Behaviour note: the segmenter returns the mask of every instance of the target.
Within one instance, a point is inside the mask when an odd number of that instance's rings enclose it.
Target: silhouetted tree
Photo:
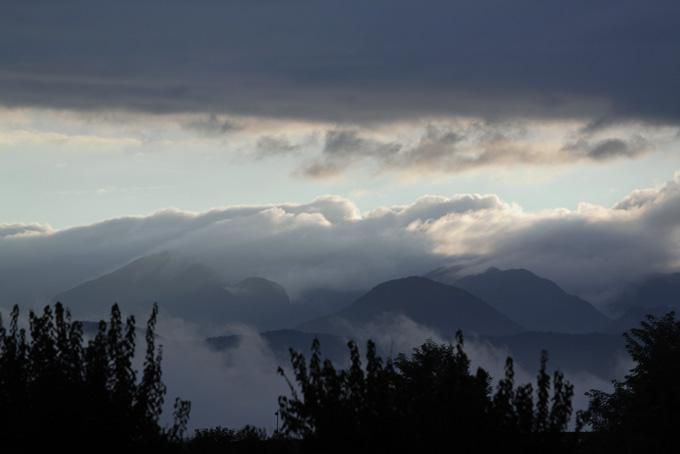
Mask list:
[[[85,346],[82,323],[72,320],[69,312],[58,302],[54,307],[46,306],[40,315],[29,311],[28,335],[19,325],[19,309],[15,306],[11,311],[8,331],[4,326],[0,316],[0,433],[4,446],[21,447],[26,450],[49,441],[51,447],[79,443],[108,449],[147,446],[167,446],[180,440],[187,424],[190,407],[188,402],[177,400],[175,404],[175,423],[166,430],[160,426],[159,419],[166,389],[161,379],[161,349],[155,346],[155,327],[158,309],[154,306],[146,331],[147,352],[141,381],[137,381],[133,363],[135,352],[135,320],[131,316],[124,322],[117,304],[112,307],[109,323],[101,321]]]
[[[367,342],[365,366],[354,342],[349,342],[350,363],[348,368],[337,371],[328,360],[322,360],[318,340],[313,341],[309,363],[300,352],[290,351],[295,384],[279,369],[289,386],[291,395],[279,397],[284,432],[293,437],[302,439],[308,452],[342,451],[348,449],[370,449],[383,452],[393,450],[434,448],[444,443],[460,449],[483,449],[513,446],[529,449],[560,451],[567,445],[561,437],[534,436],[538,433],[560,433],[566,430],[571,417],[573,389],[560,372],[555,373],[552,386],[546,370],[547,354],[543,353],[538,380],[537,405],[534,405],[532,385],[515,387],[513,361],[508,357],[504,378],[499,381],[495,395],[491,388],[491,376],[480,367],[472,374],[469,359],[465,353],[463,337],[458,332],[455,344],[439,344],[429,341],[417,348],[409,355],[399,354],[394,361],[380,358],[372,341]],[[522,437],[517,434],[533,434]]]
[[[635,364],[623,381],[613,381],[614,388],[612,393],[595,390],[589,391],[590,402],[588,410],[579,414],[579,424],[587,426],[600,435],[591,437],[597,445],[593,450],[613,452],[677,452],[677,435],[675,431],[680,425],[680,323],[673,312],[659,318],[649,315],[639,328],[632,329],[625,334],[626,348]]]

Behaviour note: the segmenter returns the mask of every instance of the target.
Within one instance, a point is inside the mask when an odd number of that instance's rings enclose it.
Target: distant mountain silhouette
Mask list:
[[[648,277],[640,282],[630,285],[617,297],[610,301],[608,305],[614,313],[624,314],[631,309],[639,310],[652,309],[660,307],[680,309],[680,273],[672,273],[668,274],[656,274]]]
[[[524,330],[521,326],[512,321],[480,299],[462,289],[439,283],[423,277],[407,277],[386,282],[378,285],[346,308],[331,316],[321,318],[302,324],[299,328],[304,331],[343,334],[351,332],[350,326],[358,327],[379,321],[382,316],[389,314],[401,314],[419,324],[432,329],[445,336],[449,336],[459,329],[469,334],[483,334],[496,335],[517,333]]]
[[[457,279],[448,277],[445,273],[438,272],[438,279],[464,289],[487,302],[496,309],[521,325],[532,331],[541,331],[571,333],[585,333],[603,331],[610,320],[588,302],[578,297],[567,293],[552,281],[540,277],[525,269],[500,270],[496,268],[489,268],[486,272]]]
[[[309,320],[335,313],[347,307],[366,292],[365,290],[341,290],[318,287],[316,288],[304,289],[297,297],[292,300],[292,305],[301,318],[296,324]]]
[[[113,302],[118,302],[126,311],[141,315],[147,313],[153,302],[158,302],[163,313],[198,322],[225,323],[235,322],[252,324],[262,329],[276,326],[282,314],[286,315],[291,305],[285,289],[278,284],[262,278],[248,278],[234,285],[226,285],[218,275],[210,269],[168,252],[164,252],[138,259],[110,273],[79,285],[55,296],[54,300],[63,302],[76,316],[97,317],[103,316]]]

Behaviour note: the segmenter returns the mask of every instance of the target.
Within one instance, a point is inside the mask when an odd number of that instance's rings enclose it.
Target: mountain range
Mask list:
[[[77,316],[89,318],[100,316],[115,302],[126,312],[142,316],[148,313],[152,304],[156,301],[163,312],[169,315],[198,323],[242,323],[251,324],[259,328],[266,328],[271,324],[276,324],[278,315],[286,313],[290,300],[285,290],[278,284],[262,278],[248,278],[229,286],[211,269],[168,252],[163,252],[136,260],[112,272],[81,284],[54,297],[54,301],[61,301]]]
[[[59,293],[52,300],[64,302],[76,316],[87,318],[104,317],[113,302],[119,303],[125,311],[144,316],[153,302],[158,302],[164,313],[200,324],[209,323],[216,324],[245,323],[263,330],[298,328],[314,331],[343,332],[343,324],[365,324],[375,322],[386,314],[399,314],[438,332],[449,334],[458,328],[470,333],[497,335],[528,331],[576,334],[596,332],[622,332],[636,325],[648,313],[659,315],[680,306],[680,273],[651,276],[641,282],[629,285],[625,292],[605,306],[612,314],[618,308],[619,317],[611,320],[589,302],[564,290],[555,283],[524,269],[507,269],[490,268],[481,273],[460,276],[461,268],[442,268],[420,277],[403,278],[379,284],[370,291],[316,287],[301,289],[292,300],[282,285],[261,277],[250,277],[237,282],[227,282],[213,269],[171,252],[162,252],[135,260],[113,271]]]
[[[209,325],[224,333],[229,324],[248,324],[259,330],[277,356],[285,358],[289,347],[305,351],[315,337],[321,337],[324,351],[340,360],[346,357],[346,340],[397,327],[383,322],[402,316],[436,336],[448,339],[459,329],[469,338],[481,340],[510,353],[521,363],[533,369],[542,348],[549,350],[558,367],[568,369],[585,368],[599,376],[605,377],[624,347],[621,333],[635,326],[649,313],[660,315],[680,306],[680,274],[654,275],[629,287],[605,308],[618,307],[623,315],[611,320],[589,302],[560,288],[557,284],[524,269],[501,270],[493,267],[481,273],[460,276],[460,268],[444,268],[419,276],[394,279],[377,285],[368,291],[317,287],[302,289],[292,299],[280,284],[261,277],[249,277],[236,282],[226,282],[217,271],[174,253],[162,252],[135,260],[117,269],[57,294],[53,300],[62,302],[80,319],[95,320],[105,316],[113,302],[119,302],[124,312],[145,317],[154,301],[159,303],[162,313],[201,325]],[[211,348],[226,349],[238,345],[238,337],[229,334],[208,339]]]
[[[279,284],[261,277],[250,277],[231,284],[222,279],[219,274],[206,266],[170,252],[162,252],[135,260],[124,266],[58,294],[53,298],[53,302],[63,302],[77,317],[89,319],[104,317],[114,302],[119,304],[126,313],[131,313],[143,318],[147,316],[153,303],[157,302],[162,312],[168,315],[199,324],[221,325],[228,324],[248,324],[260,329],[271,329],[294,325],[311,317],[320,316],[339,310],[361,295],[363,291],[317,288],[307,289],[293,302],[283,287]]]

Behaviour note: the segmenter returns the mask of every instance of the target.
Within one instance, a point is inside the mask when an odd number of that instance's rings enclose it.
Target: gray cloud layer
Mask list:
[[[680,7],[676,1],[579,1],[571,2],[522,0],[511,2],[501,0],[465,1],[434,0],[424,4],[400,0],[334,2],[330,0],[187,2],[177,0],[124,2],[70,0],[62,2],[30,2],[9,0],[3,3],[0,18],[0,102],[6,105],[28,105],[85,109],[123,109],[153,112],[221,112],[353,122],[420,116],[461,114],[489,118],[528,117],[586,117],[595,124],[618,119],[642,119],[647,121],[676,123],[680,115],[677,81],[680,77],[680,33],[677,23]]]
[[[592,141],[582,138],[575,142],[568,144],[563,147],[563,151],[567,153],[574,153],[576,158],[581,157],[585,157],[597,161],[603,161],[623,157],[633,158],[650,150],[651,145],[645,138],[639,135],[635,135],[630,140],[626,140],[619,138],[609,138],[597,141]]]
[[[301,175],[312,178],[325,178],[335,176],[364,161],[372,161],[380,171],[394,171],[424,173],[438,172],[453,173],[479,168],[502,165],[554,165],[581,162],[603,162],[623,158],[634,158],[651,151],[655,148],[649,140],[639,133],[628,134],[617,132],[620,137],[603,130],[598,135],[589,131],[577,131],[578,139],[560,146],[532,143],[527,131],[518,125],[491,124],[484,122],[475,122],[471,124],[428,125],[422,129],[420,136],[415,142],[405,143],[393,139],[389,140],[372,138],[357,129],[333,129],[326,131],[324,145],[319,155],[301,168]]]
[[[330,195],[307,204],[224,208],[198,214],[167,210],[145,217],[128,217],[61,231],[42,230],[28,234],[11,234],[0,237],[0,281],[6,305],[16,301],[30,305],[42,304],[58,292],[124,264],[137,257],[163,250],[174,250],[210,266],[233,283],[248,276],[263,276],[280,282],[294,293],[309,286],[326,286],[348,289],[366,288],[391,278],[424,273],[446,264],[459,264],[471,271],[492,267],[524,267],[554,280],[580,295],[602,301],[630,282],[652,273],[677,269],[680,264],[680,250],[677,233],[680,226],[680,180],[679,176],[662,187],[636,191],[612,209],[583,204],[576,210],[550,210],[531,214],[492,195],[426,196],[409,205],[381,208],[362,214],[351,201]],[[24,231],[14,225],[10,232]]]

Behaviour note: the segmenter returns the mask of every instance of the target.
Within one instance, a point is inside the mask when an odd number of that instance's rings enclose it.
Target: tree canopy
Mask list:
[[[494,393],[489,373],[481,368],[471,372],[470,360],[465,352],[462,334],[458,333],[455,344],[439,344],[429,341],[414,350],[410,355],[400,354],[394,359],[383,360],[376,352],[375,343],[368,341],[364,365],[356,343],[349,342],[350,364],[347,369],[337,370],[329,360],[322,358],[319,341],[314,341],[309,361],[300,353],[291,350],[291,360],[295,383],[287,379],[290,386],[290,396],[282,396],[279,401],[284,431],[291,436],[304,439],[311,451],[344,450],[351,447],[390,450],[411,447],[437,446],[455,440],[455,446],[470,449],[487,449],[507,445],[509,438],[529,449],[539,440],[548,439],[557,450],[568,441],[558,434],[566,430],[571,417],[573,388],[558,370],[551,377],[547,371],[547,353],[543,354],[535,388],[530,384],[515,386],[512,358],[507,359],[505,377],[499,381]]]
[[[675,452],[678,443],[675,431],[680,425],[680,322],[675,317],[675,313],[671,312],[661,317],[648,315],[638,328],[634,328],[624,335],[627,350],[635,365],[622,381],[613,381],[614,388],[611,393],[595,390],[589,391],[590,403],[588,410],[580,414],[580,424],[590,427],[593,432],[604,434],[601,438],[601,444],[612,452],[622,449],[633,450],[630,452]]]
[[[162,348],[157,342],[156,325],[159,307],[154,306],[146,326],[141,370],[134,369],[137,331],[134,316],[124,319],[117,305],[112,306],[109,320],[94,324],[87,330],[60,304],[45,307],[41,314],[29,312],[27,323],[22,323],[18,307],[13,308],[5,324],[0,314],[0,432],[4,445],[29,450],[49,442],[52,448],[79,445],[115,449],[149,448],[166,452],[335,452],[370,449],[374,452],[437,449],[442,445],[461,450],[513,449],[523,452],[675,452],[677,443],[674,430],[680,423],[680,323],[672,312],[660,318],[649,316],[641,325],[625,334],[625,345],[634,365],[622,381],[614,381],[612,392],[591,389],[589,407],[572,418],[574,388],[560,371],[548,372],[548,353],[542,352],[535,383],[516,384],[513,359],[506,359],[504,376],[494,382],[487,370],[472,367],[460,332],[452,343],[427,342],[409,352],[382,359],[372,341],[367,342],[363,356],[356,342],[348,341],[349,363],[341,369],[322,356],[319,340],[313,341],[309,358],[291,349],[289,373],[278,369],[289,385],[289,394],[278,397],[282,429],[269,436],[265,430],[249,426],[236,430],[220,427],[197,429],[191,437],[185,437],[191,403],[176,398],[173,424],[164,427],[160,421],[167,391],[161,377]]]
[[[158,309],[155,305],[146,326],[146,352],[140,378],[132,365],[135,354],[136,330],[134,317],[123,318],[117,304],[112,307],[109,323],[100,321],[95,332],[85,336],[82,322],[72,321],[69,312],[58,302],[54,307],[47,306],[41,314],[29,313],[27,329],[20,326],[19,308],[15,306],[10,314],[8,328],[0,321],[0,427],[5,445],[28,448],[49,440],[52,446],[106,442],[107,448],[120,448],[162,446],[181,438],[189,416],[190,403],[178,399],[175,403],[175,425],[163,429],[159,422],[166,392],[161,375],[162,348],[156,345],[155,331]]]

